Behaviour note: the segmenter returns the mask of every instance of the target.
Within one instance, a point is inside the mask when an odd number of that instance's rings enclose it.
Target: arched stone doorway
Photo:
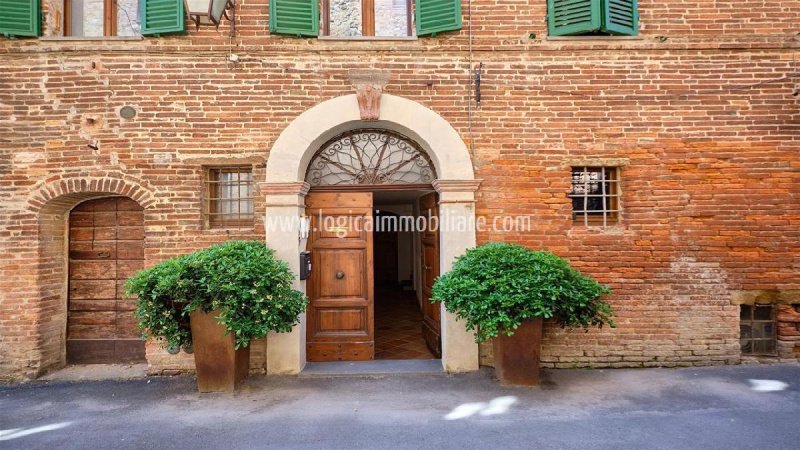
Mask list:
[[[469,152],[455,129],[438,114],[420,104],[400,97],[384,94],[381,99],[381,120],[366,122],[361,120],[356,95],[338,97],[319,104],[300,115],[283,131],[271,149],[267,163],[266,182],[262,187],[266,197],[266,243],[276,251],[276,255],[287,262],[295,273],[299,273],[299,255],[302,251],[297,218],[305,215],[305,198],[311,186],[306,180],[309,164],[324,144],[336,136],[351,130],[370,128],[390,131],[406,137],[417,145],[429,159],[436,177],[429,185],[439,194],[439,215],[455,222],[474,224],[474,194],[480,181],[475,180]],[[449,372],[469,371],[478,369],[478,347],[471,332],[467,331],[463,323],[441,308],[442,365]],[[306,363],[306,318],[301,316],[301,323],[290,333],[273,333],[268,337],[267,354],[267,372],[271,374],[290,374],[299,372]],[[443,228],[439,234],[439,274],[450,269],[455,258],[476,243],[474,226]],[[306,292],[306,281],[296,280],[296,288]],[[283,223],[281,227],[269,225]]]

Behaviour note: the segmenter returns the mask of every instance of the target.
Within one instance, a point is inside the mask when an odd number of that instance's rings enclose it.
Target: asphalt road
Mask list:
[[[49,449],[90,448],[138,449],[207,448],[311,448],[315,449],[402,448],[470,449],[475,448],[533,448],[800,449],[800,364],[677,369],[601,370],[575,370],[547,371],[545,385],[535,389],[499,387],[489,371],[457,376],[396,376],[381,378],[355,378],[313,379],[255,377],[237,394],[197,394],[192,377],[150,378],[145,380],[68,383],[42,382],[0,387],[0,448]]]

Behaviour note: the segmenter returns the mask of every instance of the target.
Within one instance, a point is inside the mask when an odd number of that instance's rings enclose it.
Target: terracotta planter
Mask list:
[[[533,319],[525,322],[515,331],[514,336],[507,336],[501,335],[493,340],[495,372],[500,382],[506,385],[517,385],[534,386],[539,385],[539,373],[542,333],[542,319]]]
[[[207,313],[198,310],[190,314],[190,323],[192,336],[198,388],[199,392],[230,392],[238,388],[242,380],[247,377],[249,369],[249,346],[235,350],[233,333],[226,333],[225,327],[217,323],[218,309]]]

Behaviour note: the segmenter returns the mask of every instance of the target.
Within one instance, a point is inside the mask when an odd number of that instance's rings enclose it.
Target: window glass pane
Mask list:
[[[774,353],[775,349],[775,342],[772,340],[757,340],[752,342],[752,348],[753,348],[752,352],[755,354],[769,354]]]
[[[336,37],[357,37],[362,35],[362,0],[330,0],[329,15],[329,35]]]
[[[573,167],[571,177],[571,188],[569,196],[572,198],[573,218],[578,223],[605,225],[617,223],[619,207],[618,176],[617,169],[612,167]]]
[[[70,20],[69,27],[71,36],[83,36],[83,0],[71,0],[70,7],[71,5]]]
[[[75,35],[73,28],[72,36],[102,37],[104,34],[104,0],[82,0],[82,8],[80,9],[73,7],[73,13],[80,11],[82,18],[81,28],[83,33]]]
[[[374,0],[375,10],[375,35],[381,37],[393,37],[408,36],[408,0]]]
[[[772,320],[772,311],[773,305],[755,305],[754,316],[754,320]]]
[[[117,36],[140,36],[140,25],[138,13],[138,0],[117,0],[118,9],[117,14]]]

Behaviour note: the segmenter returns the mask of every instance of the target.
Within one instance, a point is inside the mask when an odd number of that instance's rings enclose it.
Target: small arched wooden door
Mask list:
[[[145,350],[133,313],[136,301],[124,297],[124,283],[134,273],[143,267],[144,257],[144,234],[143,207],[128,197],[112,197],[85,201],[71,211],[69,219],[69,278],[67,332],[67,359],[69,363],[85,364],[96,363],[125,363],[145,361]]]

